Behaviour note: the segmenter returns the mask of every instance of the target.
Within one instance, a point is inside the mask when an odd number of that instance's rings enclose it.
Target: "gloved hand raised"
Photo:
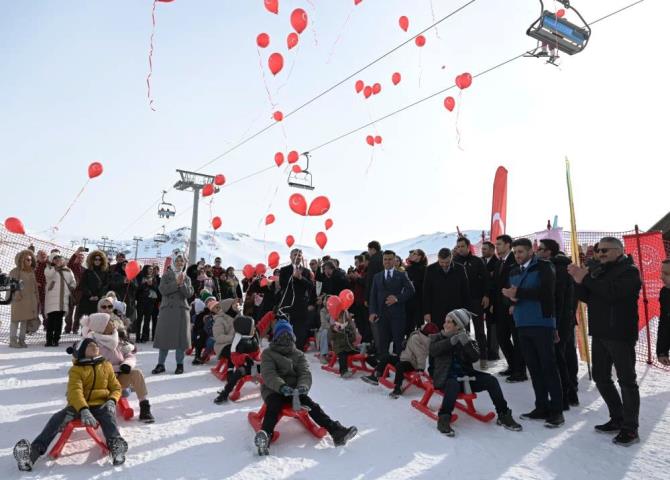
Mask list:
[[[98,423],[88,408],[85,408],[80,411],[80,419],[83,425],[90,427],[96,427]]]
[[[307,395],[308,391],[309,393],[309,389],[307,386],[303,385],[298,385],[297,389],[300,395]]]
[[[450,341],[451,344],[455,346],[456,344],[461,343],[462,345],[466,345],[470,340],[470,338],[469,334],[465,331],[461,331],[451,336]]]
[[[285,384],[280,387],[279,393],[283,395],[288,397],[293,395],[293,393],[294,389],[291,387]]]

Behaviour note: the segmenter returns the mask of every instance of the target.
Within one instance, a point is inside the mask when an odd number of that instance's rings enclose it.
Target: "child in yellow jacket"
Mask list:
[[[21,440],[14,446],[14,455],[20,471],[31,471],[36,460],[47,451],[50,444],[62,428],[72,420],[79,418],[83,425],[94,427],[100,424],[108,445],[114,465],[124,464],[128,445],[119,433],[116,422],[116,403],[121,395],[121,388],[110,362],[106,361],[99,353],[99,348],[94,339],[86,338],[66,350],[73,356],[73,365],[68,372],[67,407],[53,415],[41,433],[31,444],[26,440]]]

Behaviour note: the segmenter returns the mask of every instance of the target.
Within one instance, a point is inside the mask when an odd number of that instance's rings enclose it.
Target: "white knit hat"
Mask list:
[[[126,315],[126,307],[127,309],[126,303],[123,302],[118,300],[114,300],[113,303],[113,309],[117,311],[120,314],[124,316]]]
[[[84,316],[81,320],[82,329],[82,333],[85,337],[89,330],[98,333],[103,333],[106,328],[108,324],[110,319],[110,315],[106,313],[95,313],[88,316]]]

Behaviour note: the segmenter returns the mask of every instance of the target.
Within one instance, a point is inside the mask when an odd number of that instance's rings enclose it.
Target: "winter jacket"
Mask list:
[[[40,261],[38,260],[35,267],[34,272],[38,290],[39,301],[39,305],[40,313],[44,314],[45,295],[46,289],[46,285],[45,270],[49,263],[46,261]]]
[[[35,265],[35,258],[33,252],[29,250],[24,250],[15,255],[15,261],[16,267],[9,272],[9,277],[23,282],[22,290],[14,293],[11,305],[11,321],[15,322],[33,320],[38,318],[38,306],[39,302],[38,291],[38,287],[33,268],[26,270],[22,269],[25,256],[31,256]]]
[[[109,282],[110,276],[108,262],[106,254],[98,250],[94,250],[87,255],[86,265],[86,269],[83,274],[81,284],[81,298],[79,304],[78,313],[89,315],[97,312],[97,303],[99,299],[104,297],[109,290]],[[92,259],[96,256],[100,256],[102,261],[99,267],[95,267]],[[97,297],[97,300],[90,300],[91,297]]]
[[[300,279],[293,278],[294,268],[292,264],[281,268],[279,279],[281,290],[279,297],[282,306],[288,306],[293,305],[292,312],[305,315],[307,305],[311,291],[314,287],[310,270],[301,266],[302,278]],[[300,312],[304,308],[305,312]]]
[[[517,328],[526,327],[539,327],[556,328],[555,309],[556,276],[551,262],[533,256],[528,265],[522,273],[521,268],[523,267],[518,265],[510,271],[510,285],[517,288],[516,299],[513,303],[514,307],[513,316]]]
[[[228,345],[232,344],[235,333],[233,322],[234,322],[234,318],[230,315],[228,313],[235,299],[226,299],[221,302],[221,312],[214,316],[213,335],[215,342],[214,349],[217,356],[219,356],[222,350]]]
[[[571,263],[571,259],[561,253],[550,260],[554,266],[556,275],[555,302],[555,309],[556,327],[559,333],[559,338],[568,338],[571,329],[574,329],[575,324],[574,295],[574,281],[567,271],[567,267]]]
[[[331,325],[330,330],[329,337],[332,342],[333,350],[336,355],[345,352],[355,351],[354,343],[356,338],[356,328],[352,319],[343,324],[339,322],[335,322]],[[341,327],[343,325],[343,330],[335,327]]]
[[[409,264],[406,270],[408,277],[415,289],[415,294],[406,302],[407,321],[417,326],[421,325],[423,322],[423,285],[427,266],[418,263],[416,264]]]
[[[293,388],[300,386],[311,388],[312,382],[312,378],[307,360],[303,352],[298,350],[293,343],[290,347],[281,346],[271,343],[269,347],[262,352],[261,365],[261,374],[264,383],[261,389],[261,394],[264,402],[271,393],[279,393],[280,388],[285,384]]]
[[[429,351],[430,355],[433,360],[433,383],[436,388],[443,389],[450,374],[452,363],[456,357],[466,375],[470,375],[475,371],[471,364],[479,360],[479,351],[477,342],[472,340],[465,346],[457,342],[455,346],[451,344],[451,338],[441,333],[430,336],[430,344]]]
[[[394,270],[390,281],[385,278],[386,271],[382,270],[376,274],[373,280],[369,301],[369,310],[370,314],[375,314],[382,318],[387,318],[390,320],[399,320],[406,321],[406,303],[415,293],[414,287],[407,276],[405,272]],[[394,295],[398,301],[394,304],[389,306],[384,303],[389,295]]]
[[[495,271],[493,275],[493,314],[497,323],[504,324],[508,321],[511,321],[509,311],[511,304],[509,300],[502,295],[502,289],[509,287],[509,277],[511,270],[517,265],[514,255],[511,251],[506,259],[499,258]]]
[[[416,370],[425,370],[427,359],[429,354],[430,338],[429,336],[423,334],[419,329],[410,334],[405,348],[400,355],[400,361],[410,362]]]
[[[659,295],[660,311],[658,330],[656,352],[657,350],[657,356],[668,356],[670,349],[670,289],[664,286],[660,291]]]
[[[112,365],[113,369],[116,374],[120,373],[120,368],[123,364],[128,365],[131,369],[136,367],[136,358],[134,352],[134,346],[127,342],[120,341],[118,333],[116,330],[112,334],[108,335],[91,331],[86,336],[95,340],[99,347],[100,355]]]
[[[85,270],[84,266],[77,259],[83,254],[78,253],[74,253],[71,257],[68,262],[67,266],[72,272],[75,278],[76,285],[75,291],[72,299],[76,305],[80,301],[81,297],[81,284]]]
[[[111,364],[101,356],[94,359],[87,359],[83,361],[73,361],[73,365],[70,369],[68,375],[67,397],[68,405],[72,407],[78,412],[85,408],[100,406],[110,399],[117,403],[121,395],[121,388]]]
[[[452,262],[446,274],[437,261],[427,267],[423,287],[423,314],[431,314],[431,321],[441,329],[445,321],[446,316],[451,310],[462,308],[471,309],[471,302],[468,281],[465,269],[462,265]]]
[[[168,268],[161,280],[159,288],[162,298],[160,306],[153,346],[155,348],[168,350],[172,349],[185,350],[191,346],[190,331],[189,300],[193,295],[193,290],[189,277],[184,274],[184,282],[180,287],[177,283],[177,274],[172,268]]]
[[[630,256],[622,255],[614,262],[599,264],[589,268],[589,272],[580,284],[576,284],[576,292],[579,300],[587,304],[588,314],[589,334],[595,338],[636,342],[638,338],[638,300],[641,287],[641,281],[639,271]]]
[[[332,272],[332,277],[324,276],[322,283],[321,295],[339,295],[342,290],[349,288],[349,284],[344,273],[337,269]]]
[[[469,290],[473,305],[477,306],[481,305],[481,301],[484,296],[489,296],[489,288],[490,276],[485,263],[482,259],[469,253],[466,257],[458,255],[454,256],[453,262],[461,265],[465,268],[468,281]]]
[[[46,287],[44,312],[47,314],[51,312],[67,312],[69,309],[69,300],[76,287],[76,281],[73,272],[68,268],[57,269],[49,265],[45,271]]]
[[[383,255],[381,251],[371,256],[368,263],[366,273],[366,282],[365,297],[369,304],[371,300],[372,289],[374,278],[377,273],[384,271],[383,262]]]
[[[137,280],[128,281],[125,271],[121,264],[117,264],[112,267],[110,277],[109,287],[115,292],[118,300],[126,303],[127,307],[126,316],[130,318],[134,318],[135,308],[135,304],[137,293]]]
[[[350,278],[350,283],[349,288],[353,291],[356,305],[363,305],[367,301],[366,294],[366,270],[364,266],[360,266],[355,270],[359,277],[355,278],[354,277]]]

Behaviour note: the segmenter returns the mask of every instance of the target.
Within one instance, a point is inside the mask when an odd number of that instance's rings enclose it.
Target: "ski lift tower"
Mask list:
[[[174,188],[181,191],[193,190],[193,207],[192,216],[191,235],[189,243],[188,262],[193,265],[196,261],[197,255],[197,235],[198,209],[201,189],[207,184],[214,184],[214,176],[181,170],[177,169],[181,179],[175,183]],[[215,193],[219,189],[215,187]]]

